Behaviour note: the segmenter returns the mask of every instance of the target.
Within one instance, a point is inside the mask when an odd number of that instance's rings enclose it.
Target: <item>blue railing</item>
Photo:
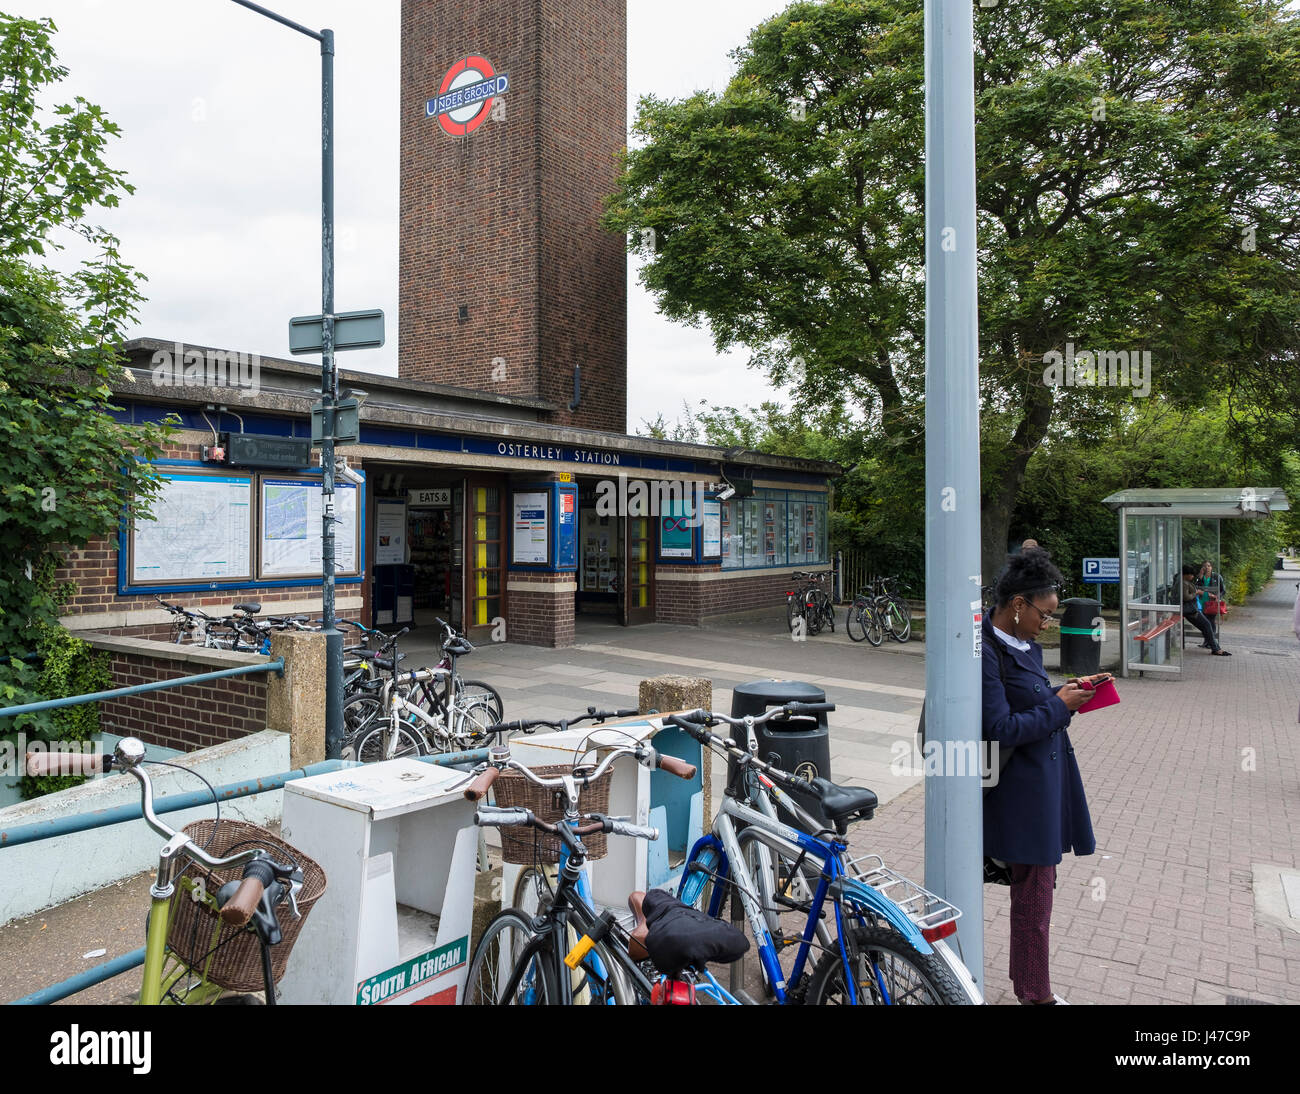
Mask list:
[[[21,825],[10,829],[0,829],[0,850],[11,847],[139,819],[143,816],[142,805],[132,804]],[[12,1005],[33,1005],[54,1003],[143,964],[145,951],[143,947],[78,973],[65,980],[13,1001]],[[217,800],[226,801],[281,789],[290,781],[361,765],[353,761],[325,760],[305,767],[248,781],[232,783],[215,788]],[[172,794],[155,800],[154,811],[159,814],[211,804],[214,796],[205,790]],[[411,758],[442,766],[476,764],[488,758],[487,748],[463,752]]]
[[[285,664],[283,657],[265,663],[238,667],[93,693],[0,708],[0,718],[50,709],[54,709],[125,697],[152,691],[180,687],[238,675],[264,673],[274,671],[282,676]]]

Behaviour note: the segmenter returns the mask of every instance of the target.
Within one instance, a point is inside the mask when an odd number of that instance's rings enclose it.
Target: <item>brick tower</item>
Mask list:
[[[401,37],[400,264],[399,301],[400,376],[546,400],[558,407],[549,422],[621,432],[626,428],[626,274],[624,240],[599,228],[603,198],[612,191],[618,172],[616,156],[626,143],[626,0],[403,0]],[[575,366],[580,366],[580,403],[572,412]]]

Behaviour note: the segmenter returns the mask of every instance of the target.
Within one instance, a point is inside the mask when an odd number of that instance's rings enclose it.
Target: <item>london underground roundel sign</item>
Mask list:
[[[507,74],[497,74],[489,60],[481,56],[471,55],[454,62],[443,78],[436,97],[426,102],[426,117],[436,117],[443,130],[451,136],[462,137],[474,132],[487,118],[496,97],[508,91],[509,81]]]

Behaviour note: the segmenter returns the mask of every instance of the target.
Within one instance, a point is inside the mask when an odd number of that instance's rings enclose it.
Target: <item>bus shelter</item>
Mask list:
[[[1208,560],[1220,572],[1220,521],[1234,519],[1267,519],[1272,513],[1290,509],[1282,488],[1221,488],[1127,489],[1111,495],[1102,502],[1119,514],[1120,612],[1122,635],[1121,676],[1136,672],[1181,673],[1182,654],[1182,619],[1181,572],[1184,561],[1197,567]]]

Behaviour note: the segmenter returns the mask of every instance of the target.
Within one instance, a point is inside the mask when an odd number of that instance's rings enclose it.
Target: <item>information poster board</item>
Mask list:
[[[558,493],[559,508],[558,513],[556,564],[559,569],[577,568],[577,489],[572,487],[560,486]]]
[[[664,558],[691,558],[693,554],[693,520],[689,510],[691,504],[683,500],[673,499],[664,503],[664,511],[660,518],[660,556]]]
[[[542,491],[516,492],[512,496],[513,529],[512,546],[512,562],[518,564],[546,564],[548,560],[548,494]]]
[[[322,569],[322,495],[320,479],[264,477],[261,481],[261,520],[259,577],[264,579],[318,576]],[[335,493],[335,573],[342,575],[357,573],[359,552],[358,491],[357,486],[339,483]]]
[[[219,474],[167,473],[161,493],[152,505],[153,520],[138,520],[132,526],[129,547],[130,584],[160,585],[204,581],[237,581],[251,579],[251,522],[252,476]]]
[[[379,501],[376,507],[376,544],[374,558],[375,565],[400,565],[406,562],[406,547],[407,525],[406,505],[401,502],[389,502]]]
[[[719,558],[722,554],[721,504],[717,498],[704,499],[702,518],[702,558]]]

